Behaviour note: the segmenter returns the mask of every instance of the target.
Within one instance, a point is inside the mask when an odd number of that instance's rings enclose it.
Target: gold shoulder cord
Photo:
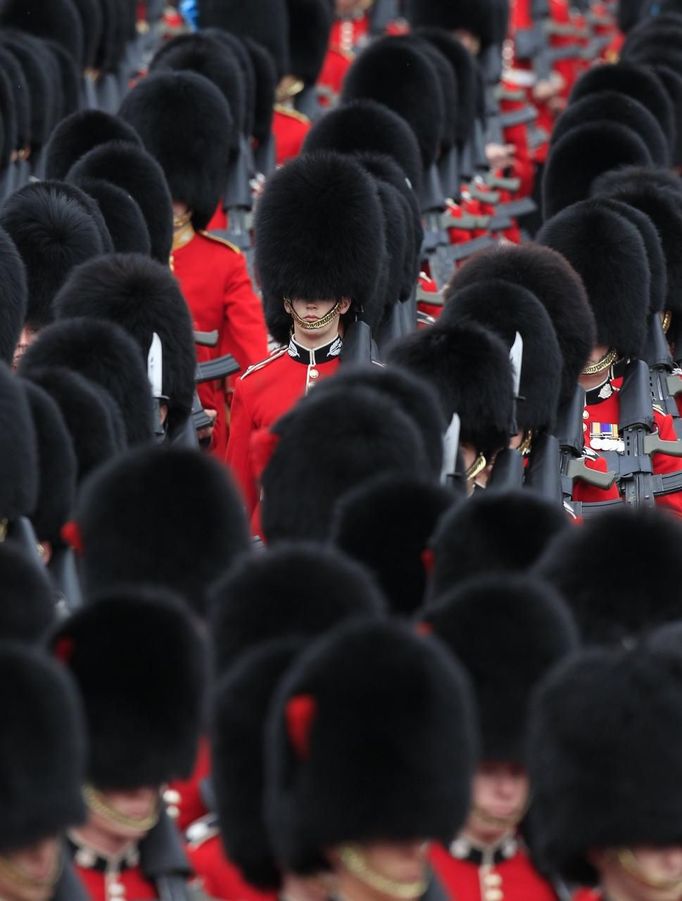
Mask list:
[[[612,349],[607,352],[601,359],[584,367],[582,371],[582,375],[592,375],[599,374],[609,369],[617,359],[618,355],[617,351]]]

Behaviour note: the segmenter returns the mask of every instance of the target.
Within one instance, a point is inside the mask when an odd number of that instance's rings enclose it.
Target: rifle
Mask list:
[[[649,379],[653,404],[663,410],[664,413],[672,416],[678,436],[682,438],[682,424],[675,398],[682,393],[682,380],[674,373],[675,365],[672,359],[659,315],[654,313],[649,315],[649,324],[643,356],[649,367]]]
[[[554,436],[547,433],[542,433],[534,438],[525,474],[524,486],[534,491],[549,501],[562,505],[563,501],[561,462],[561,449],[558,439]]]

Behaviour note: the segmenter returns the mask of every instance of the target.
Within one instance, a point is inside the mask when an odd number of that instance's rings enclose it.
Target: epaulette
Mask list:
[[[240,378],[240,381],[245,379],[250,374],[263,368],[286,353],[288,349],[285,345],[272,352],[270,356],[259,362],[250,366],[247,369]]]
[[[209,813],[197,820],[188,827],[186,831],[186,841],[194,848],[198,848],[207,841],[219,834],[218,818],[215,813]]]
[[[292,108],[287,107],[280,104],[275,104],[274,109],[276,112],[294,119],[304,124],[311,125],[311,120],[306,115]]]
[[[205,230],[200,230],[199,233],[204,237],[210,240],[228,247],[230,249],[237,254],[241,254],[243,252],[238,247],[226,239],[220,236]]]

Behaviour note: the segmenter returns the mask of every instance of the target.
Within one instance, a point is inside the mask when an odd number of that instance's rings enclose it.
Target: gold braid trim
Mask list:
[[[158,821],[160,812],[158,804],[152,814],[142,818],[129,817],[123,814],[105,800],[101,793],[92,786],[86,785],[83,790],[83,794],[87,807],[93,812],[117,826],[146,832],[152,829]]]
[[[599,374],[609,369],[618,357],[617,351],[612,349],[607,352],[601,359],[584,367],[582,371],[582,375],[592,375]]]

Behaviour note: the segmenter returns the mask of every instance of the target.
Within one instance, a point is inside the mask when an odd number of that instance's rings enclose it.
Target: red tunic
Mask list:
[[[277,894],[261,892],[245,881],[237,867],[229,861],[225,855],[218,831],[213,823],[207,823],[205,834],[196,840],[190,841],[186,849],[193,868],[197,876],[195,883],[201,890],[212,898],[222,901],[276,901]],[[211,820],[215,819],[212,815]]]
[[[572,897],[572,901],[602,901],[602,895],[599,890],[582,888],[577,890]]]
[[[171,266],[192,314],[194,330],[210,332],[216,329],[219,333],[218,345],[214,348],[197,346],[198,361],[206,361],[225,354],[233,354],[243,371],[267,354],[267,332],[261,303],[253,288],[244,257],[238,249],[223,239],[204,232],[194,234],[188,242],[175,249],[171,256]],[[225,385],[221,380],[200,385],[199,394],[203,407],[217,411],[212,450],[220,459],[224,458],[228,432]]]
[[[485,901],[486,895],[507,901],[556,901],[557,896],[551,885],[535,869],[524,847],[513,839],[495,851],[490,851],[490,857],[473,849],[462,848],[462,857],[457,857],[440,845],[433,845],[431,853],[431,862],[445,892],[452,901]],[[453,842],[453,849],[457,850],[458,842]]]
[[[236,383],[231,412],[231,427],[226,459],[243,493],[248,513],[252,515],[257,506],[259,497],[259,478],[267,461],[268,453],[263,451],[270,427],[285,413],[320,379],[332,375],[338,369],[341,344],[339,339],[315,351],[307,351],[292,340],[287,348],[282,348],[246,372]]]
[[[156,886],[143,875],[139,862],[139,853],[134,847],[118,858],[106,860],[85,847],[76,847],[74,851],[74,869],[90,897],[95,901],[112,901],[116,898],[122,901],[146,901],[159,898]]]
[[[169,806],[168,811],[173,816],[173,807],[177,808],[177,814],[173,817],[179,829],[184,833],[190,825],[207,814],[207,809],[201,791],[202,784],[211,772],[210,746],[207,738],[203,736],[200,740],[197,757],[193,773],[188,780],[176,780],[170,784],[164,798]]]
[[[279,105],[275,105],[272,126],[272,131],[275,142],[276,164],[280,166],[299,155],[302,149],[305,139],[311,128],[311,121],[304,115],[298,111]]]

